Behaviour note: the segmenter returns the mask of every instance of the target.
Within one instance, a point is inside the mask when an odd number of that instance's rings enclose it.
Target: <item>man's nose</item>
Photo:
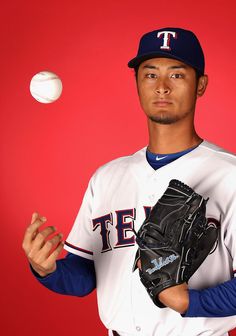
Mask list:
[[[166,80],[160,80],[160,78],[157,82],[156,89],[155,87],[155,92],[159,95],[165,95],[169,94],[171,90]]]

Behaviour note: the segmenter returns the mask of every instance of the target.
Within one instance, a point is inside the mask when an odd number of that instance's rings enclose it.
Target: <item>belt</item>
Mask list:
[[[115,336],[119,336],[119,335],[116,331],[112,331],[113,335]]]

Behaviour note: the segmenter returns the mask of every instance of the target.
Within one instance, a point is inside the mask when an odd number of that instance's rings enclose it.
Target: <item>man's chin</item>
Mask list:
[[[178,121],[179,119],[179,118],[171,116],[165,116],[161,115],[163,116],[149,116],[148,118],[153,122],[164,125],[169,125],[174,123]]]

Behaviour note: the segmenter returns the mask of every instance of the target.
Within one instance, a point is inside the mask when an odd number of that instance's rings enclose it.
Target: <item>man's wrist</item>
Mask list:
[[[41,272],[39,273],[35,270],[31,264],[29,264],[30,266],[30,268],[34,276],[39,279],[43,279],[49,276],[55,272],[55,270],[52,272],[45,274],[41,273]]]
[[[161,292],[160,292],[158,297],[161,302],[166,306],[180,313],[180,314],[184,314],[188,309],[189,303],[189,298],[188,287],[186,283],[183,284],[179,285],[178,285],[165,289]]]

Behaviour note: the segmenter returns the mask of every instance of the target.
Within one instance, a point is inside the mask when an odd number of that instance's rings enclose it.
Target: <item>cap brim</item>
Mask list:
[[[192,67],[198,71],[202,76],[203,74],[202,70],[198,69],[191,64],[192,63],[185,60],[187,59],[183,60],[182,58],[175,56],[168,54],[170,53],[162,52],[155,52],[153,53],[143,54],[142,56],[131,59],[128,63],[128,67],[130,68],[134,68],[138,66],[143,62],[149,59],[161,57],[175,59],[180,61]]]

